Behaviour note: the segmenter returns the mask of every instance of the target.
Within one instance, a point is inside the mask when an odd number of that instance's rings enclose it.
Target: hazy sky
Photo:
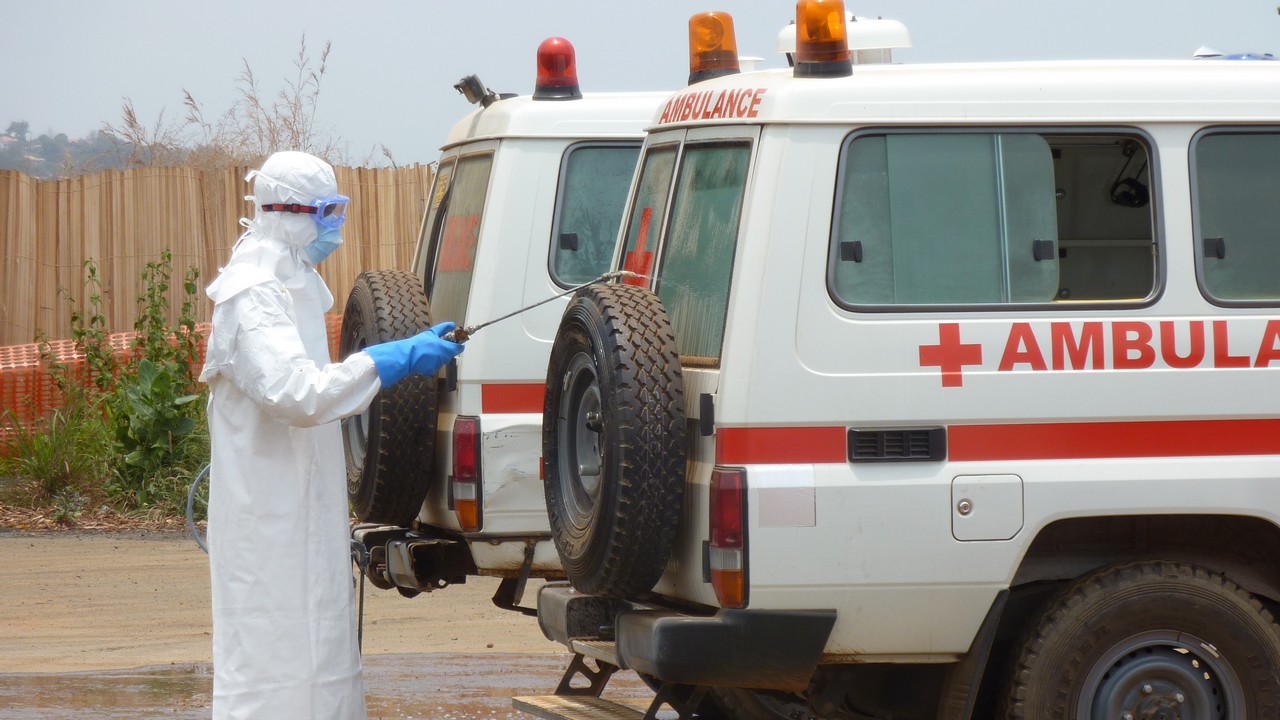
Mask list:
[[[343,140],[352,163],[387,164],[377,147],[387,145],[397,163],[432,162],[450,126],[471,108],[451,85],[472,72],[497,92],[532,92],[535,48],[546,37],[559,34],[574,42],[583,91],[679,89],[687,78],[687,19],[698,10],[724,10],[734,15],[740,54],[766,57],[765,67],[785,64],[773,47],[778,30],[793,18],[795,5],[789,0],[718,0],[709,4],[677,0],[568,0],[478,1],[400,0],[277,2],[269,0],[115,0],[0,0],[0,129],[24,119],[34,135],[51,131],[81,137],[109,122],[119,124],[123,98],[130,97],[144,124],[183,117],[183,89],[191,92],[212,118],[229,108],[236,99],[236,80],[247,61],[266,96],[274,96],[294,73],[293,65],[303,33],[315,62],[326,40],[332,42],[317,118]],[[1280,52],[1280,0],[866,0],[845,5],[859,15],[899,19],[908,26],[915,47],[895,53],[898,62],[1088,58],[1187,57],[1203,44],[1229,52]]]

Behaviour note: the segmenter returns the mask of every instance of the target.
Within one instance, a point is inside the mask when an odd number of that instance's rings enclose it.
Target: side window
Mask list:
[[[612,259],[626,199],[639,151],[639,143],[599,145],[575,145],[569,149],[562,164],[555,217],[552,230],[551,270],[553,279],[559,284],[566,287],[587,282],[606,272]]]
[[[1023,132],[996,132],[865,134],[850,138],[843,150],[829,264],[829,283],[834,297],[846,307],[981,306],[1091,300],[1140,300],[1152,294],[1155,276],[1145,149],[1131,137],[1081,136]]]
[[[626,231],[626,242],[622,256],[622,268],[647,277],[652,271],[657,242],[670,191],[676,156],[675,145],[648,149],[643,159],[634,200]],[[649,285],[644,281],[634,281],[638,285]]]
[[[1280,298],[1280,239],[1276,231],[1280,222],[1280,132],[1222,132],[1201,135],[1194,144],[1194,195],[1196,202],[1195,222],[1201,279],[1204,290],[1211,298],[1229,301],[1274,301]]]
[[[724,332],[729,290],[751,147],[746,143],[687,145],[681,160],[662,256],[657,292],[670,315],[683,362],[692,365],[718,365]]]
[[[465,323],[477,243],[492,161],[492,154],[465,156],[457,162],[456,168],[441,168],[438,173],[439,180],[433,190],[428,228],[431,235],[431,278],[427,291],[431,303],[433,320],[451,320],[461,325]]]

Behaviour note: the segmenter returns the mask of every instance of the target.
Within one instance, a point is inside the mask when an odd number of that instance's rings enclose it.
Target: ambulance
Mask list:
[[[559,294],[608,272],[644,129],[667,93],[582,93],[578,82],[575,48],[564,38],[549,38],[538,48],[535,92],[530,96],[498,95],[472,75],[454,86],[477,108],[453,126],[438,160],[412,269],[369,271],[358,277],[345,308],[340,341],[343,356],[374,343],[409,336],[444,320],[474,326]],[[525,584],[531,578],[563,576],[549,533],[540,474],[542,396],[547,356],[566,297],[485,328],[467,343],[466,351],[435,378],[412,377],[379,395],[366,413],[343,422],[350,495],[360,523],[352,536],[367,557],[366,577],[376,586],[412,596],[480,575],[502,578],[493,602],[501,607],[519,610]]]
[[[544,717],[603,717],[613,709],[600,696],[615,669],[634,669],[658,691],[646,714],[702,715],[715,706],[737,718],[1074,718],[1264,718],[1280,716],[1280,173],[1280,64],[1252,54],[1237,59],[909,64],[876,63],[878,48],[849,45],[867,19],[848,20],[838,0],[799,0],[793,68],[723,75],[673,94],[652,117],[614,262],[645,279],[581,290],[567,306],[550,355],[544,420],[544,471],[552,532],[568,578],[539,591],[542,631],[574,653],[557,696],[516,699],[517,707]]]

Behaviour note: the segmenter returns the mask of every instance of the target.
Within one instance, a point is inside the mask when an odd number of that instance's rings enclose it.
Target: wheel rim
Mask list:
[[[369,416],[370,410],[366,409],[363,413],[345,418],[341,421],[341,425],[349,453],[348,459],[349,467],[355,471],[357,475],[362,472],[367,452]],[[367,344],[361,339],[354,339],[352,353],[363,351]]]
[[[1190,634],[1167,630],[1140,633],[1115,645],[1097,662],[1083,684],[1080,711],[1089,710],[1087,717],[1099,720],[1175,720],[1190,718],[1224,719],[1242,717],[1243,691],[1238,674],[1212,644]]]
[[[568,514],[575,528],[581,531],[587,529],[599,503],[603,470],[603,455],[600,433],[602,429],[601,396],[598,377],[591,356],[579,352],[571,361],[565,374],[557,417],[557,436],[559,447],[559,481]]]
[[[347,446],[351,452],[349,461],[355,470],[362,471],[367,450],[368,409],[363,413],[343,419],[342,425],[347,441]]]

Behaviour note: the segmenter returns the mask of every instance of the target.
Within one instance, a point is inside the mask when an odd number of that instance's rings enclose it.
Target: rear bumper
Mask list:
[[[625,606],[620,601],[581,595],[564,584],[549,584],[540,590],[538,606],[540,627],[548,638],[569,646],[573,640],[598,636],[599,628],[612,626],[619,666],[669,682],[696,685],[803,691],[815,671],[836,617],[835,610],[720,610],[707,616],[661,608]]]

